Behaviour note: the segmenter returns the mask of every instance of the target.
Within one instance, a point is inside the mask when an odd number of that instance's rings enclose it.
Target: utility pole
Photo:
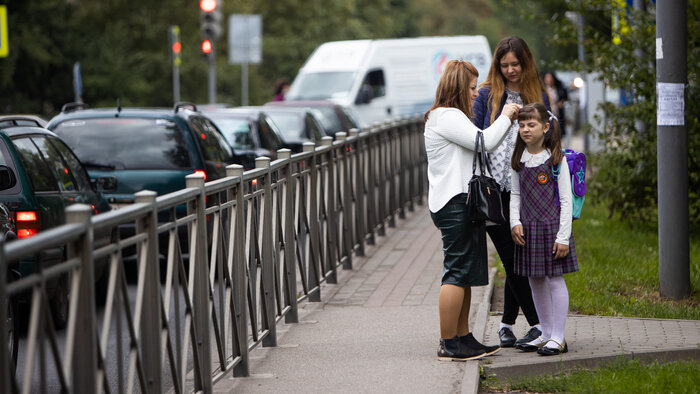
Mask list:
[[[687,0],[658,0],[656,8],[656,40],[657,122],[658,206],[659,268],[659,286],[661,295],[675,299],[685,298],[690,294],[688,174],[688,136],[685,121],[685,88],[687,84]]]

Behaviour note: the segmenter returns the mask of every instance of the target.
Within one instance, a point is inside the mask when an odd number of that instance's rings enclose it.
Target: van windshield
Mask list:
[[[321,72],[313,73],[299,74],[294,81],[285,97],[291,100],[313,100],[348,97],[355,78],[355,72]]]

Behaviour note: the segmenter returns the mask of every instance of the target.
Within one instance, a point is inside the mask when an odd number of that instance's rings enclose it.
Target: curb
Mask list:
[[[473,327],[472,332],[475,338],[481,342],[483,342],[486,326],[487,326],[492,294],[494,286],[494,280],[497,268],[493,267],[489,273],[489,281],[478,308]],[[461,386],[461,394],[476,394],[479,392],[480,380],[480,360],[472,360],[466,362],[465,370]]]
[[[535,363],[531,362],[523,364],[513,363],[506,366],[501,366],[495,367],[487,365],[483,366],[485,375],[493,375],[499,379],[506,379],[529,375],[548,375],[571,371],[578,369],[591,369],[604,366],[623,358],[627,360],[637,360],[644,364],[662,360],[666,362],[685,360],[700,360],[700,350],[698,347],[690,349],[667,350],[631,353],[594,357],[585,357],[573,359],[560,359],[555,362],[547,362]]]

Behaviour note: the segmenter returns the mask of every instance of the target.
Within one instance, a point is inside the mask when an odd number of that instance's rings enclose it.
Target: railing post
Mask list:
[[[233,298],[232,302],[235,307],[234,325],[232,335],[238,354],[241,358],[241,362],[236,365],[233,370],[233,376],[249,376],[249,356],[247,340],[247,285],[248,281],[246,275],[244,239],[244,205],[243,201],[244,187],[242,179],[243,169],[242,165],[230,165],[226,167],[226,177],[238,177],[239,181],[234,190],[229,189],[226,196],[229,201],[236,200],[235,215],[230,220],[231,228],[228,239],[230,255],[228,265],[229,271],[232,277],[232,290]]]
[[[327,283],[332,284],[337,284],[338,246],[338,234],[336,212],[335,210],[337,197],[336,192],[336,186],[337,175],[335,171],[334,150],[332,147],[333,141],[332,137],[327,136],[322,138],[321,145],[329,147],[327,154],[327,175],[325,178],[326,186],[321,188],[322,192],[321,197],[325,200],[327,232],[326,243],[327,249],[326,262],[327,266],[323,269],[330,273],[327,279]]]
[[[389,184],[389,227],[392,228],[396,227],[396,221],[395,219],[399,204],[398,205],[397,186],[397,152],[399,148],[398,139],[398,122],[394,120],[389,123],[387,130],[387,142],[388,147],[387,152],[387,157]]]
[[[308,281],[309,289],[316,289],[309,291],[309,302],[321,302],[320,283],[320,277],[324,275],[321,260],[318,214],[318,206],[317,202],[318,172],[316,160],[317,157],[315,153],[308,159],[309,175],[309,180],[306,187],[307,191],[307,218],[309,225],[310,250],[309,255],[311,261],[308,262],[309,270],[308,275]],[[303,152],[315,152],[315,144],[308,142],[303,145]]]
[[[427,172],[425,167],[427,163],[426,153],[424,144],[424,140],[422,137],[422,131],[421,126],[423,126],[423,120],[419,115],[415,115],[413,122],[413,132],[415,135],[417,146],[415,146],[416,154],[419,159],[417,163],[418,173],[418,191],[417,195],[418,199],[418,205],[423,205],[423,197],[427,192]]]
[[[365,153],[361,148],[364,144],[366,138],[360,137],[360,133],[356,128],[350,131],[350,136],[356,138],[353,147],[353,152],[354,160],[353,164],[354,178],[355,201],[354,208],[354,217],[356,221],[355,226],[355,238],[358,244],[357,256],[361,257],[365,255],[365,249],[366,219],[367,213],[365,210],[365,175],[364,162]]]
[[[386,124],[382,124],[378,132],[378,137],[379,154],[378,161],[376,166],[378,170],[378,206],[377,225],[378,223],[377,232],[378,236],[385,236],[385,222],[387,218],[387,173],[389,172],[387,168],[388,130]]]
[[[157,215],[155,204],[157,193],[148,189],[134,194],[134,203],[149,204],[151,209],[148,215],[136,222],[136,230],[138,234],[147,234],[145,250],[140,250],[138,255],[139,279],[143,286],[142,299],[142,306],[140,318],[140,331],[139,340],[141,347],[141,352],[148,390],[152,392],[162,392],[162,387],[161,374],[162,376],[161,344],[160,331],[162,326],[160,304],[160,276],[158,250]]]
[[[398,187],[398,206],[399,212],[398,214],[400,219],[405,219],[405,207],[411,199],[407,196],[407,180],[406,176],[408,172],[408,163],[406,155],[408,142],[408,129],[406,126],[407,120],[404,116],[397,123],[398,132],[397,133],[397,163]]]
[[[379,124],[377,121],[370,131],[366,142],[367,158],[365,169],[367,176],[366,202],[368,219],[367,222],[366,237],[368,245],[375,245],[375,233],[378,223],[378,193],[376,179],[377,175],[377,163],[380,156],[379,152],[381,151],[379,135]]]
[[[408,177],[408,208],[410,212],[414,212],[414,200],[416,191],[415,186],[415,178],[417,171],[416,163],[418,159],[417,154],[414,154],[415,146],[415,139],[413,131],[413,121],[410,117],[406,119],[406,129],[405,127],[407,143],[405,160],[406,170]]]
[[[286,160],[283,172],[283,176],[285,180],[283,188],[282,229],[284,236],[284,262],[285,266],[284,273],[286,277],[286,291],[284,295],[290,308],[289,312],[285,315],[285,323],[298,323],[297,281],[296,272],[296,250],[294,232],[294,190],[293,167],[291,159],[291,151],[288,149],[279,149],[277,158]]]
[[[258,157],[256,160],[256,169],[267,169],[262,179],[263,183],[263,189],[262,204],[260,223],[262,230],[262,243],[261,247],[263,297],[265,321],[265,328],[269,331],[269,335],[263,339],[263,346],[277,346],[276,330],[274,285],[275,265],[273,254],[272,223],[273,223],[272,200],[271,175],[269,170],[270,166],[270,159],[266,157]]]
[[[195,391],[212,392],[211,368],[210,328],[211,302],[209,295],[209,273],[207,253],[207,240],[205,211],[206,201],[203,175],[197,174],[186,175],[186,187],[198,189],[199,193],[196,199],[188,204],[188,215],[195,215],[196,219],[190,234],[194,233],[195,239],[195,249],[189,251],[189,269],[194,271],[193,295],[191,293],[193,308],[193,323],[196,341],[193,345],[197,347],[197,351],[199,355],[199,374],[195,373]]]
[[[339,186],[343,204],[342,209],[342,216],[343,220],[340,232],[342,238],[338,246],[342,251],[342,257],[343,269],[352,269],[353,233],[353,226],[351,212],[352,195],[351,190],[352,188],[350,176],[350,155],[348,152],[347,134],[343,132],[338,132],[336,136],[337,141],[343,145],[339,152],[338,163],[342,166],[339,175],[340,180]],[[341,244],[344,247],[340,248]]]
[[[79,272],[79,281],[78,294],[71,295],[77,298],[76,310],[71,312],[67,333],[68,337],[67,344],[73,343],[72,356],[72,367],[66,366],[65,372],[72,375],[73,389],[77,392],[94,392],[98,389],[96,380],[98,366],[97,359],[96,318],[95,313],[93,261],[92,257],[93,231],[90,221],[92,210],[90,206],[83,204],[74,204],[65,209],[66,222],[72,224],[82,224],[85,228],[83,235],[73,243],[67,244],[67,255],[68,259],[76,257],[80,259],[80,269],[70,275],[74,275]],[[1,346],[6,346],[4,341]],[[80,332],[80,337],[76,334]]]
[[[0,392],[9,394],[11,385],[9,380],[14,379],[11,373],[11,369],[9,349],[7,346],[0,346]],[[6,269],[0,269],[0,309],[4,315],[8,310],[6,303],[10,303],[10,298],[7,293],[6,289],[8,278]],[[5,316],[0,316],[0,344],[7,344],[8,340],[7,335],[9,328],[5,325],[9,322]],[[5,262],[7,261],[5,254],[5,239],[4,235],[0,235],[0,261]]]

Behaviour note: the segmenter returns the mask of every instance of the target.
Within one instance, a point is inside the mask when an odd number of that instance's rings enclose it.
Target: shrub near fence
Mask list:
[[[321,283],[336,283],[338,266],[350,270],[353,256],[363,256],[365,244],[370,244],[400,217],[427,193],[426,168],[422,118],[416,117],[387,122],[364,132],[339,133],[335,142],[326,136],[321,146],[306,145],[303,152],[293,155],[282,149],[276,162],[259,157],[255,169],[243,172],[241,166],[227,166],[227,177],[206,183],[200,175],[188,175],[186,189],[159,197],[149,191],[138,192],[134,205],[91,217],[89,206],[74,205],[67,210],[68,223],[30,238],[9,243],[0,242],[0,262],[18,261],[48,246],[67,245],[66,261],[8,284],[6,274],[0,272],[0,296],[9,297],[25,291],[32,295],[25,350],[14,377],[7,347],[0,345],[0,392],[60,391],[80,393],[113,392],[211,392],[214,383],[230,372],[235,376],[250,375],[249,353],[260,346],[276,346],[276,324],[283,319],[288,323],[296,323],[298,302],[322,300]],[[71,297],[69,324],[63,336],[52,327],[44,283],[49,277],[70,274]],[[93,245],[93,233],[104,228],[114,229],[129,223],[137,229],[134,235],[97,249]],[[107,260],[107,295],[103,311],[96,308],[93,263]],[[130,293],[124,268],[124,251],[135,247],[138,274],[135,295]],[[181,250],[178,227],[187,226],[187,251]],[[7,328],[5,319],[0,319],[0,343],[6,343]],[[186,204],[188,215],[176,218],[175,207]],[[159,257],[159,242],[167,242],[167,255]],[[157,221],[169,212],[171,221]],[[50,380],[55,387],[47,388]]]

